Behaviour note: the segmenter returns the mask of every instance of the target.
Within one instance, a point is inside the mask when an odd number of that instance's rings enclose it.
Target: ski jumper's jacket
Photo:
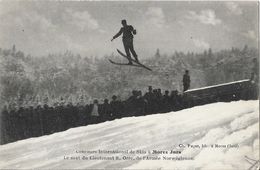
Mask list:
[[[126,26],[121,28],[119,32],[114,36],[113,35],[113,39],[117,38],[118,37],[123,33],[123,37],[121,38],[126,39],[133,39],[133,34],[135,34],[135,30],[134,30],[133,26],[129,25]]]

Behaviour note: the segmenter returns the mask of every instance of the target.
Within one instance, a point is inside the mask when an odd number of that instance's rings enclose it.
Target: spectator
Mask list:
[[[111,109],[108,99],[105,99],[103,104],[101,106],[101,120],[104,121],[109,120],[112,115],[111,114]]]
[[[142,97],[142,93],[143,92],[139,91],[137,93],[137,100],[136,98],[137,102],[137,114],[138,116],[143,115],[145,115],[145,101],[143,95]]]
[[[250,80],[257,84],[258,84],[259,78],[259,67],[258,62],[256,58],[255,57],[252,61],[253,65],[252,69],[251,76]]]
[[[259,84],[258,86],[259,82],[259,64],[257,60],[257,58],[255,58],[252,60],[253,64],[251,75],[250,80],[252,83],[252,88],[250,89],[253,89],[249,92],[250,98],[254,99],[258,99],[259,91]]]
[[[126,102],[127,106],[126,111],[127,109],[127,114],[128,116],[132,116],[137,114],[137,102],[138,92],[135,90],[133,90],[132,93],[132,95],[128,98]]]
[[[144,98],[143,96],[145,103],[146,101],[145,112],[146,114],[150,114],[154,113],[154,101],[155,95],[154,95],[152,86],[150,86],[148,87],[148,91],[144,96]]]
[[[112,101],[110,102],[112,117],[112,119],[119,118],[123,117],[122,116],[121,111],[122,113],[121,107],[122,109],[121,105],[122,106],[121,102],[117,100],[117,96],[113,95],[112,97]]]
[[[182,100],[180,95],[179,95],[177,90],[175,90],[171,92],[170,100],[171,106],[171,110],[176,111],[180,110],[182,107]]]
[[[162,110],[163,112],[167,112],[171,111],[170,99],[169,92],[170,91],[166,90],[164,96],[163,94],[162,103]]]
[[[190,79],[189,70],[186,70],[184,75],[183,76],[183,92],[187,91],[190,87]]]
[[[93,105],[91,105],[91,119],[92,121],[90,122],[94,123],[98,123],[99,121],[100,116],[99,111],[99,109],[98,100],[95,99],[93,103]]]

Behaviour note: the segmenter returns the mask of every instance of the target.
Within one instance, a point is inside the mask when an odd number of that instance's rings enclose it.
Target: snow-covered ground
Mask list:
[[[231,169],[249,169],[251,165],[250,160],[245,159],[245,155],[255,160],[259,160],[259,108],[258,101],[238,101],[229,103],[217,103],[200,106],[176,112],[138,117],[125,118],[90,126],[70,129],[64,132],[53,134],[52,135],[29,139],[5,145],[0,146],[0,169],[69,169],[73,168],[78,169],[113,169],[117,168],[124,169],[208,169],[226,170]],[[99,150],[120,152],[112,154],[101,154],[95,153]],[[89,159],[91,155],[96,156],[98,160],[82,160],[83,156]],[[158,154],[152,154],[153,150],[164,151],[164,153]],[[170,150],[182,152],[180,154],[170,154]],[[101,160],[111,158],[117,157],[122,160]],[[174,160],[181,157],[194,160]],[[148,160],[146,156],[156,159],[160,158],[161,160]],[[200,147],[203,144],[208,146],[204,148]],[[142,150],[142,153],[136,153],[137,150]],[[165,157],[173,160],[162,160]],[[130,154],[130,150],[136,151]]]

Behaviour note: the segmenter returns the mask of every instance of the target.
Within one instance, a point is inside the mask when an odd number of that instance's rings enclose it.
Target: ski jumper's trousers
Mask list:
[[[122,39],[126,54],[129,58],[130,59],[131,59],[131,55],[130,52],[131,52],[133,57],[137,60],[137,55],[134,49],[133,42],[133,38],[126,38],[122,37],[124,38]]]

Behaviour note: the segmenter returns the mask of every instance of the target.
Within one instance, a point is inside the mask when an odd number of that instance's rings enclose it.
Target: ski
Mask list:
[[[130,60],[133,62],[134,62],[144,68],[150,71],[151,71],[153,70],[148,67],[144,65],[138,61],[137,61],[133,59]],[[117,48],[117,52],[122,56],[129,60],[129,58],[122,52],[118,49]]]
[[[142,67],[142,66],[134,64],[123,63],[119,63],[114,61],[110,59],[107,59],[111,62],[110,63],[117,65],[124,65],[129,66]]]

